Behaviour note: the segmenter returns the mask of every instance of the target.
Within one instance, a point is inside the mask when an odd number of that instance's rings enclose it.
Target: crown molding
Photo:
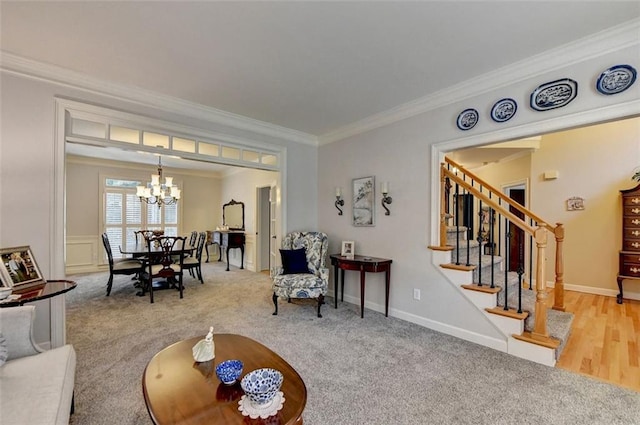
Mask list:
[[[634,19],[627,22],[538,54],[439,91],[432,94],[398,106],[384,112],[378,113],[320,136],[319,145],[331,143],[412,117],[448,105],[455,103],[513,84],[532,78],[538,75],[559,69],[593,58],[632,46],[640,44],[640,19]]]
[[[317,146],[318,140],[317,136],[250,118],[180,99],[137,87],[118,84],[93,77],[57,66],[40,62],[0,50],[0,71],[86,91],[108,97],[126,101],[172,113],[179,114],[209,122],[259,134],[298,143]]]
[[[118,160],[80,156],[73,154],[65,154],[65,162],[73,164],[122,169],[131,170],[139,174],[153,174],[157,172],[157,165],[125,162]],[[195,170],[183,168],[167,167],[163,164],[163,171],[174,176],[187,176],[218,179],[223,178],[225,171],[217,171]]]

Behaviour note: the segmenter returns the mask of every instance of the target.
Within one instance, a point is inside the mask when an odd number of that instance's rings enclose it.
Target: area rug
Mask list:
[[[138,297],[129,276],[116,276],[111,296],[104,296],[108,273],[72,276],[79,284],[67,297],[67,338],[78,354],[73,425],[130,424],[151,424],[142,393],[141,378],[147,362],[159,351],[177,341],[206,334],[210,325],[218,333],[234,333],[253,338],[276,352],[297,370],[307,386],[308,398],[303,416],[305,425],[378,424],[638,424],[640,419],[640,393],[625,389],[566,371],[533,363],[369,310],[361,320],[358,306],[341,302],[336,310],[330,297],[322,308],[323,318],[316,317],[316,303],[309,301],[280,302],[279,316],[273,316],[269,276],[233,268],[227,272],[223,263],[213,262],[203,266],[205,284],[189,277],[185,278],[184,300],[173,290],[155,292],[155,304],[150,304],[148,297]]]

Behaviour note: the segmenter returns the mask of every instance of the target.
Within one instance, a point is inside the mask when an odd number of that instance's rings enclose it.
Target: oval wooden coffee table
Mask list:
[[[302,413],[305,407],[307,396],[306,387],[300,375],[280,356],[265,346],[247,337],[231,334],[214,334],[215,352],[216,357],[212,361],[199,363],[193,361],[192,348],[203,336],[177,342],[156,354],[150,361],[145,369],[142,380],[143,392],[148,412],[154,423],[159,425],[178,424],[265,424],[273,425],[302,424]],[[239,382],[230,386],[222,384],[216,376],[215,367],[221,362],[229,359],[240,359],[244,364],[242,376],[255,369],[266,367],[277,369],[282,372],[284,379],[281,387],[285,400],[283,407],[276,415],[263,419],[251,419],[238,410],[238,402],[244,393]]]

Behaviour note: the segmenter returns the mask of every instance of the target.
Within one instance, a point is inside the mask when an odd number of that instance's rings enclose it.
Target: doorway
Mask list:
[[[271,189],[269,186],[257,188],[257,198],[256,203],[257,207],[256,250],[256,272],[261,272],[270,270],[270,256],[271,222],[270,193]]]
[[[474,234],[474,199],[473,195],[469,194],[462,194],[457,196],[456,203],[457,210],[456,211],[457,217],[462,217],[462,222],[456,223],[461,226],[467,227],[472,239]]]

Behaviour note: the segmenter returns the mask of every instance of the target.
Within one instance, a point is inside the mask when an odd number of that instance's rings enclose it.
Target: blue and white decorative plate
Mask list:
[[[510,98],[505,98],[500,100],[494,104],[491,110],[491,117],[494,121],[499,122],[505,122],[512,118],[515,114],[517,110],[517,104],[515,100]]]
[[[465,110],[460,113],[457,119],[457,127],[461,130],[465,130],[463,131],[469,130],[474,127],[477,123],[479,119],[479,115],[477,110],[471,108]]]
[[[544,111],[566,106],[568,104],[577,97],[577,90],[578,86],[577,82],[571,79],[566,78],[546,83],[541,85],[532,92],[530,99],[530,105],[532,109],[539,111]]]
[[[607,95],[617,94],[626,90],[635,82],[637,74],[635,69],[629,65],[616,65],[604,71],[599,77],[596,84],[596,89],[601,93]]]

